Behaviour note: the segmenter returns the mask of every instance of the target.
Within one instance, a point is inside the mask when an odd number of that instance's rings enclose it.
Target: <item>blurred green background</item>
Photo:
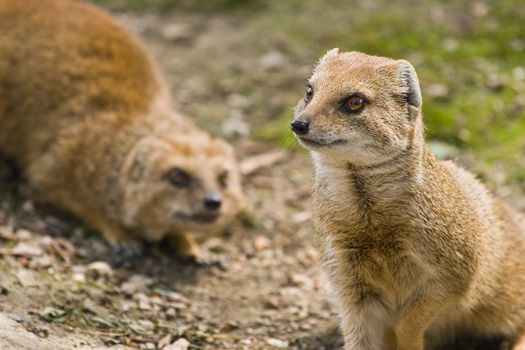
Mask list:
[[[218,115],[230,115],[231,111],[225,100],[241,96],[248,101],[239,118],[249,126],[249,137],[269,141],[281,146],[290,144],[289,124],[292,114],[291,109],[303,93],[305,81],[315,61],[327,50],[334,47],[405,59],[412,62],[418,72],[424,96],[424,113],[428,136],[435,151],[444,157],[454,155],[456,150],[476,161],[471,166],[491,181],[519,183],[525,180],[525,2],[521,0],[477,1],[391,1],[383,0],[361,1],[329,0],[325,1],[271,0],[242,1],[238,0],[205,1],[201,0],[98,0],[97,3],[117,12],[176,14],[179,21],[184,21],[184,15],[204,26],[211,21],[224,21],[232,27],[230,32],[218,30],[216,47],[206,46],[199,55],[199,44],[184,44],[182,49],[197,52],[191,60],[193,65],[200,67],[192,72],[190,64],[172,72],[175,80],[184,79],[184,74],[202,75],[205,87],[212,91],[196,104],[187,99],[179,101],[184,112],[191,113],[208,129],[213,129],[209,122]],[[505,172],[503,180],[493,172]],[[174,85],[176,101],[178,96]]]

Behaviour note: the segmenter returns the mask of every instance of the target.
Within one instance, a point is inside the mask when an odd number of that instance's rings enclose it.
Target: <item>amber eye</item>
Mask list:
[[[355,95],[354,95],[352,96],[351,96],[343,102],[343,106],[346,111],[351,112],[358,112],[362,110],[365,106],[366,102],[365,99],[359,96]]]
[[[227,171],[224,171],[220,173],[218,177],[218,181],[220,185],[222,188],[226,188],[228,186],[229,180],[229,175]]]
[[[312,99],[314,91],[313,90],[312,86],[309,84],[308,84],[304,99],[305,102],[309,102]]]
[[[175,167],[171,169],[166,173],[165,178],[173,185],[180,188],[185,188],[189,187],[192,183],[193,182],[192,178],[188,173],[181,169],[177,167]]]

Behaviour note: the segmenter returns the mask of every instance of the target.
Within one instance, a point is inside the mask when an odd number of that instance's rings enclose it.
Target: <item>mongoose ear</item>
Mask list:
[[[422,99],[419,82],[416,72],[414,68],[408,61],[404,60],[399,60],[399,66],[398,70],[400,77],[403,82],[406,89],[406,97],[409,104],[410,105],[419,109],[421,108],[422,104]]]
[[[153,153],[158,150],[165,150],[169,152],[170,150],[169,146],[163,142],[155,139],[152,137],[146,137],[135,144],[131,149],[127,155],[121,170],[122,176],[126,181],[137,182],[141,181],[144,176],[149,169],[148,164],[148,160],[152,158]]]
[[[330,50],[320,59],[318,64],[320,65],[332,58],[337,56],[339,53],[339,48],[334,48]]]

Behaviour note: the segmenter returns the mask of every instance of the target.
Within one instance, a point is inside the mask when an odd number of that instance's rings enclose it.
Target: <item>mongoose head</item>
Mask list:
[[[291,126],[301,144],[311,151],[358,165],[368,166],[382,163],[399,155],[410,146],[416,126],[419,121],[422,101],[418,79],[415,71],[411,64],[404,60],[396,60],[353,52],[340,53],[338,49],[332,49],[320,60],[308,82],[306,94],[296,107],[295,116]]]
[[[141,140],[133,149],[123,169],[124,188],[125,190],[122,208],[125,224],[147,240],[156,241],[167,235],[174,233],[183,233],[210,234],[219,232],[243,208],[243,200],[240,177],[232,147],[222,140],[211,137],[204,133],[193,131],[193,132],[176,136],[152,137]]]

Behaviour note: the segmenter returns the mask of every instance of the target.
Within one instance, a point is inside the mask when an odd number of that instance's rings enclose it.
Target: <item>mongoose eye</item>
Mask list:
[[[175,167],[171,169],[166,173],[165,178],[173,185],[180,188],[185,188],[189,187],[192,183],[193,182],[192,178],[188,173],[181,169],[177,167]]]
[[[345,110],[352,113],[359,112],[364,109],[364,108],[366,104],[366,100],[365,99],[361,97],[356,95],[351,96],[345,100],[344,100],[342,105]]]
[[[219,174],[218,179],[218,181],[220,185],[222,188],[226,188],[228,186],[229,180],[229,175],[227,171],[223,171]]]
[[[313,90],[312,86],[309,84],[308,84],[304,99],[304,100],[306,103],[310,101],[312,99],[314,91]]]

